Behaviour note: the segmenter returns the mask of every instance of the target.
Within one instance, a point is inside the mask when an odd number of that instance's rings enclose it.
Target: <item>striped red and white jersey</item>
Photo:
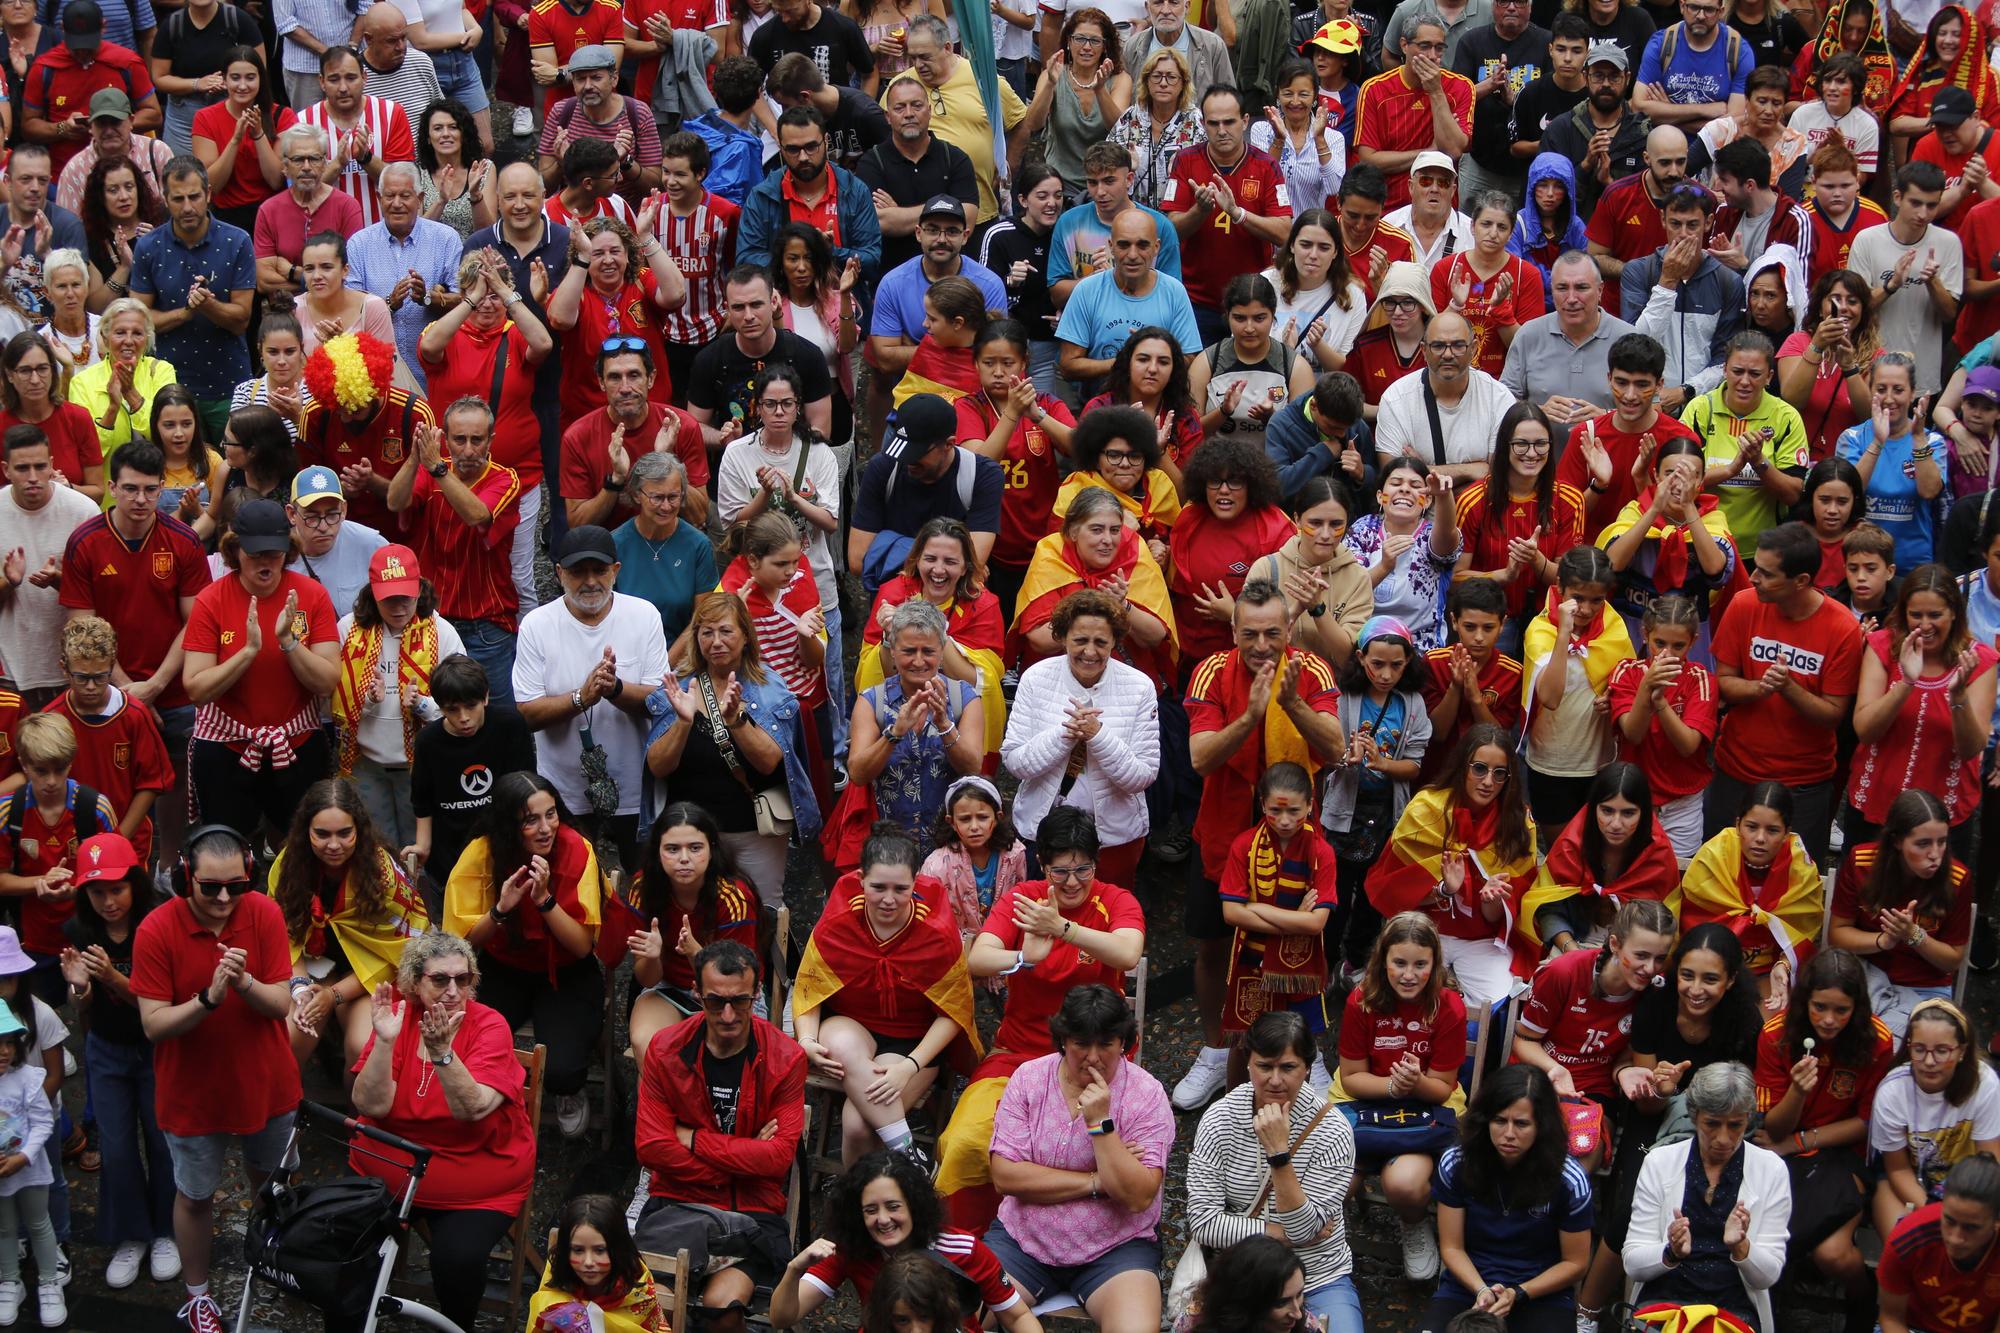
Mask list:
[[[723,278],[734,265],[740,208],[732,202],[709,191],[687,216],[676,215],[670,205],[663,203],[658,218],[658,239],[687,282],[687,300],[679,309],[665,313],[663,321],[666,338],[675,343],[703,344],[720,334],[724,320]]]
[[[616,194],[605,196],[597,200],[595,211],[579,218],[563,203],[559,192],[548,196],[545,202],[545,216],[549,221],[567,226],[572,226],[603,216],[609,216],[623,223],[629,228],[635,228],[637,219],[634,211],[624,198]]]
[[[361,113],[354,127],[344,132],[335,125],[328,104],[323,101],[312,104],[299,113],[299,123],[321,129],[329,138],[329,157],[338,159],[343,136],[364,129],[383,162],[414,161],[415,155],[414,140],[407,115],[401,106],[384,98],[364,95]],[[375,181],[358,162],[350,160],[336,184],[361,205],[363,227],[381,220]]]

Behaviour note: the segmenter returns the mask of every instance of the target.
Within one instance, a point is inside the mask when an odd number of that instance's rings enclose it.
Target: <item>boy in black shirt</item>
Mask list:
[[[442,920],[442,890],[484,811],[491,803],[491,791],[496,779],[511,772],[535,770],[536,758],[531,732],[517,711],[507,705],[489,706],[489,683],[483,667],[468,655],[456,654],[439,663],[432,673],[430,695],[443,713],[442,719],[424,726],[415,739],[411,773],[411,800],[416,819],[416,843],[402,850],[405,858],[413,851],[427,872],[421,886],[433,921]]]

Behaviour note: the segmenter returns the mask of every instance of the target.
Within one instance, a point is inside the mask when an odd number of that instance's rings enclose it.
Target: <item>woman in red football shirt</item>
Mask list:
[[[1169,586],[1185,671],[1191,672],[1205,657],[1233,647],[1232,621],[1234,602],[1253,564],[1297,533],[1297,525],[1283,509],[1276,468],[1261,447],[1224,436],[1205,443],[1188,462],[1182,482],[1184,504],[1170,538],[1171,567]]]
[[[1542,603],[1542,592],[1554,579],[1557,559],[1582,540],[1583,518],[1582,497],[1575,488],[1556,484],[1551,427],[1543,410],[1524,401],[1507,410],[1498,428],[1488,476],[1458,493],[1455,500],[1462,547],[1453,578],[1471,575],[1491,578],[1505,589],[1509,618],[1499,639],[1501,652],[1519,654],[1523,633]]]
[[[1030,376],[1029,331],[1012,319],[989,322],[976,336],[971,350],[981,392],[957,399],[958,442],[1000,463],[1006,478],[1001,507],[1001,529],[988,562],[988,585],[1000,599],[1002,615],[1010,615],[1036,543],[1056,527],[1052,509],[1066,467],[1057,454],[1070,455],[1072,427],[1077,423],[1068,406],[1052,395],[1038,393]]]
[[[1429,274],[1432,300],[1440,314],[1448,309],[1463,314],[1472,328],[1477,368],[1497,378],[1504,368],[1507,351],[1522,325],[1547,311],[1543,279],[1537,266],[1505,249],[1514,225],[1515,202],[1502,191],[1483,191],[1466,201],[1466,211],[1472,217],[1473,248],[1439,260]]]
[[[1932,792],[1915,788],[1903,791],[1890,806],[1877,842],[1851,846],[1836,884],[1828,942],[1862,957],[1879,1016],[1894,1036],[1901,1039],[1915,1005],[1928,998],[1949,998],[1971,932],[1973,903],[1968,868],[1951,854],[1946,805]]]
[[[671,395],[661,313],[678,308],[686,301],[686,282],[655,233],[660,200],[655,196],[638,212],[636,230],[613,218],[599,217],[570,228],[570,261],[561,283],[545,296],[549,328],[561,337],[564,360],[560,401],[561,419],[566,425],[607,404],[596,366],[599,353],[611,338],[637,339],[627,350],[647,349],[658,371],[651,395],[654,402],[669,402]]]
[[[223,53],[224,99],[203,108],[194,115],[192,130],[193,151],[209,174],[214,192],[211,204],[214,216],[248,232],[254,229],[258,207],[285,187],[286,169],[276,147],[277,136],[297,122],[293,109],[276,106],[264,62],[254,48],[238,46]]]

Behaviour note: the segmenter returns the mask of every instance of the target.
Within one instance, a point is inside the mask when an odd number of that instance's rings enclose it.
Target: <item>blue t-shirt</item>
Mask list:
[[[249,233],[211,216],[205,235],[193,248],[182,243],[171,225],[158,226],[134,244],[129,283],[132,293],[151,295],[153,308],[164,311],[184,308],[196,274],[205,275],[208,293],[226,301],[233,291],[256,289],[254,250]],[[157,336],[155,354],[176,368],[181,382],[200,400],[228,400],[236,386],[251,375],[251,365],[243,335],[231,332],[198,312],[191,319]]]
[[[671,644],[689,624],[694,598],[718,586],[712,543],[700,529],[686,521],[679,522],[671,535],[657,544],[639,534],[635,518],[614,529],[612,536],[620,566],[615,590],[649,601],[659,612],[666,641]]]
[[[1516,1286],[1537,1276],[1561,1260],[1561,1233],[1590,1232],[1594,1213],[1590,1180],[1574,1157],[1564,1156],[1561,1187],[1551,1202],[1534,1208],[1516,1210],[1466,1196],[1462,1191],[1463,1149],[1454,1145],[1440,1159],[1434,1176],[1433,1195],[1438,1205],[1465,1211],[1464,1232],[1468,1256],[1482,1278],[1489,1282]],[[1446,1267],[1440,1274],[1437,1298],[1471,1300],[1471,1296]]]
[[[1064,309],[1055,334],[1058,340],[1082,347],[1091,359],[1113,359],[1132,332],[1147,325],[1167,328],[1187,356],[1197,355],[1203,347],[1187,291],[1178,278],[1156,272],[1152,289],[1145,297],[1131,297],[1117,286],[1113,272],[1096,273],[1078,283]]]
[[[1088,275],[1082,261],[1109,244],[1111,224],[1101,221],[1095,203],[1087,202],[1062,213],[1052,230],[1049,246],[1048,282],[1052,283]],[[1181,249],[1176,229],[1162,212],[1134,203],[1136,207],[1153,218],[1159,240],[1155,268],[1178,279],[1182,276]]]
[[[907,338],[914,344],[927,334],[923,298],[933,282],[923,271],[923,257],[919,255],[894,268],[881,279],[869,328],[870,336]],[[959,275],[971,280],[979,289],[989,310],[1006,311],[1008,307],[1005,286],[997,276],[973,259],[961,255]]]
[[[1745,93],[1748,73],[1755,67],[1755,55],[1747,43],[1737,42],[1737,59],[1733,72],[1729,65],[1730,29],[1720,26],[1713,44],[1706,52],[1692,49],[1683,30],[1677,38],[1672,67],[1663,71],[1660,58],[1666,30],[1656,32],[1649,40],[1641,60],[1637,82],[1664,87],[1669,101],[1677,104],[1726,103],[1731,95]]]
[[[1903,572],[1933,560],[1939,507],[1950,503],[1951,497],[1947,443],[1934,432],[1924,432],[1944,484],[1938,498],[1925,499],[1918,495],[1913,454],[1915,431],[1886,442],[1877,460],[1865,492],[1865,518],[1889,532],[1896,541],[1895,564]],[[1855,464],[1875,438],[1872,421],[1865,421],[1842,432],[1836,450],[1839,458]]]
[[[1364,693],[1360,701],[1360,723],[1356,730],[1365,730],[1373,735],[1379,748],[1384,754],[1393,756],[1401,742],[1407,719],[1406,698],[1400,690],[1391,692],[1379,711]],[[1378,792],[1388,788],[1390,781],[1386,773],[1363,766],[1360,777],[1361,788],[1365,791]]]

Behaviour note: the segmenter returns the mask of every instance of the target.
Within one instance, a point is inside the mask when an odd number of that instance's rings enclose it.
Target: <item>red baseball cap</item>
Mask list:
[[[76,882],[80,884],[123,879],[138,862],[134,848],[125,837],[116,833],[102,833],[85,840],[79,845],[76,855]]]
[[[380,548],[374,552],[369,564],[369,585],[376,598],[419,595],[421,571],[415,553],[407,546],[391,544]]]

